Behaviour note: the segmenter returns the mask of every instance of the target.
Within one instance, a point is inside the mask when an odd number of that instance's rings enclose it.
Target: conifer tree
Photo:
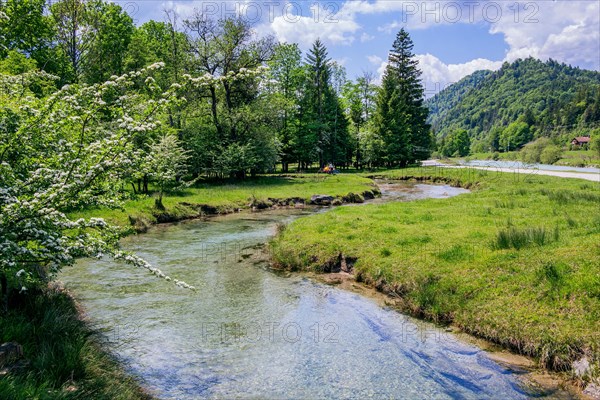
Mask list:
[[[345,117],[337,92],[332,85],[332,62],[323,43],[317,39],[308,53],[306,59],[306,79],[301,108],[302,131],[300,135],[306,139],[298,142],[304,146],[302,152],[307,154],[311,152],[311,146],[307,147],[308,141],[313,140],[312,149],[317,150],[319,166],[323,167],[327,162],[348,164],[346,149],[349,145],[348,130],[348,122]],[[343,86],[343,81],[339,86]]]
[[[389,55],[388,62],[382,81],[381,89],[376,100],[377,106],[377,112],[375,116],[375,130],[385,144],[384,162],[390,166],[400,165],[404,166],[413,161],[428,158],[432,141],[430,131],[430,127],[426,122],[428,111],[423,104],[424,98],[424,91],[420,78],[421,72],[418,68],[418,63],[413,52],[413,43],[407,31],[402,28],[396,37]]]

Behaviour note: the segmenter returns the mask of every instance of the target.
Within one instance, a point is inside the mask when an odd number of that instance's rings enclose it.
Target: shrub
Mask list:
[[[543,149],[540,156],[540,161],[544,164],[553,164],[558,161],[561,157],[563,152],[561,148],[555,145],[550,145]]]
[[[568,268],[563,264],[558,264],[550,262],[545,262],[542,266],[538,272],[539,277],[541,281],[545,281],[549,285],[550,289],[548,294],[554,296],[560,296],[564,289],[566,285],[566,276],[568,273]]]
[[[536,140],[525,145],[519,153],[519,156],[522,161],[526,163],[539,163],[541,160],[541,155],[546,148],[551,145],[550,139],[542,137]]]

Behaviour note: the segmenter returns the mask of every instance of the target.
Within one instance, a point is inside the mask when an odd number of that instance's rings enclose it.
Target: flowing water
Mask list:
[[[274,210],[260,213],[243,213],[152,228],[147,234],[125,238],[122,246],[137,253],[167,273],[197,287],[197,292],[177,288],[171,283],[125,265],[106,260],[81,262],[64,272],[60,279],[82,300],[90,318],[102,331],[109,347],[123,362],[127,370],[141,379],[144,386],[160,398],[405,398],[410,399],[479,398],[525,398],[536,395],[520,381],[518,374],[492,361],[484,351],[461,341],[444,330],[381,307],[370,299],[294,275],[288,276],[272,272],[256,253],[275,232],[277,225],[314,212],[310,210]],[[400,185],[382,185],[384,196],[395,199],[436,196],[445,197],[461,193],[460,189],[427,185],[406,185],[404,192]]]

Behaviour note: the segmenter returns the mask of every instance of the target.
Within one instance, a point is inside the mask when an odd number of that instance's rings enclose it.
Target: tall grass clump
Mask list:
[[[514,248],[518,250],[531,245],[543,246],[559,239],[559,232],[558,227],[551,231],[544,227],[537,227],[521,229],[512,226],[503,229],[498,232],[493,242],[492,247],[497,250]]]
[[[570,215],[566,214],[565,213],[565,218],[567,223],[570,228],[573,228],[577,227],[578,224],[576,220],[571,217]]]
[[[566,277],[569,269],[563,265],[548,261],[543,264],[538,273],[541,280],[545,281],[550,287],[549,293],[558,297],[563,291],[566,285]]]
[[[551,190],[544,188],[539,191],[543,194],[547,196],[550,200],[555,202],[561,205],[565,205],[574,202],[591,202],[596,204],[600,203],[600,194],[589,191],[577,191],[555,190]]]
[[[501,208],[514,209],[515,207],[515,203],[512,199],[508,199],[506,200],[495,200],[495,207],[497,208]]]

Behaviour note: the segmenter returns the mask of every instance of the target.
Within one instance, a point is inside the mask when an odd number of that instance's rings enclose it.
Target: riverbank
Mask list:
[[[64,290],[55,287],[33,296],[23,296],[10,307],[8,312],[0,313],[0,343],[15,342],[22,346],[23,351],[22,358],[0,368],[0,398],[5,399],[124,399],[152,399],[150,395],[144,391],[136,380],[123,371],[119,363],[111,357],[101,342],[101,338],[90,323],[84,320],[76,301]]]
[[[154,207],[154,197],[145,195],[125,202],[122,209],[92,208],[71,213],[72,218],[101,217],[111,223],[133,231],[144,232],[152,225],[159,223],[174,222],[210,215],[218,215],[231,213],[246,209],[264,209],[276,207],[301,206],[311,203],[311,196],[320,194],[332,197],[332,202],[339,204],[350,202],[361,202],[378,194],[377,188],[369,178],[355,174],[328,175],[324,174],[287,174],[283,175],[267,176],[239,181],[216,183],[204,183],[166,196],[163,200],[165,210],[159,210]]]
[[[471,334],[494,342],[521,354],[535,357],[541,365],[552,370],[572,373],[574,362],[583,360],[591,366],[574,377],[584,385],[597,375],[599,366],[600,288],[597,262],[600,256],[600,210],[597,206],[600,199],[596,183],[541,176],[518,175],[471,169],[422,168],[381,173],[382,178],[444,182],[477,190],[449,199],[341,208],[295,221],[272,242],[273,259],[283,268],[324,272],[348,269],[361,281],[399,299],[404,312],[441,323],[450,323]]]
[[[563,373],[552,372],[536,364],[535,360],[530,357],[517,354],[503,347],[465,332],[455,325],[445,325],[444,330],[464,342],[471,344],[484,351],[495,362],[511,371],[515,371],[519,374],[521,383],[525,386],[533,388],[537,397],[542,397],[566,399],[587,399],[591,397],[586,394],[582,393],[581,386],[567,374]],[[396,296],[384,293],[375,287],[364,282],[357,282],[354,275],[346,272],[318,273],[307,271],[301,271],[297,273],[319,282],[345,290],[373,300],[381,307],[394,309],[399,311],[403,310],[403,301]]]

